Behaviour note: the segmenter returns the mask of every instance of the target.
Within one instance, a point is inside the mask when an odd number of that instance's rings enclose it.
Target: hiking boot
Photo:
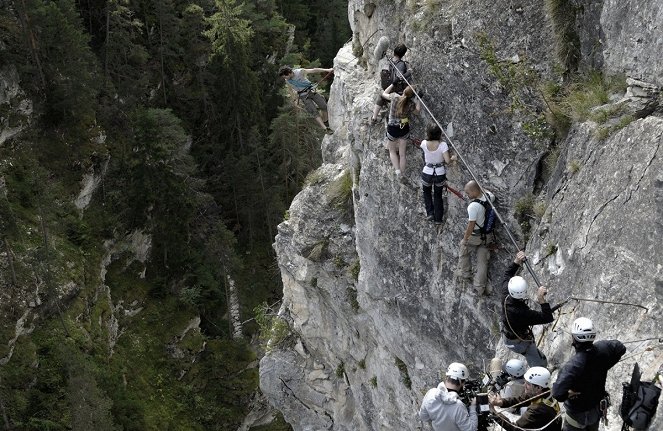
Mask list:
[[[325,133],[328,135],[330,135],[334,133],[334,132],[330,127],[326,127]]]
[[[433,219],[433,215],[427,215],[426,218],[427,221],[433,222],[434,218]]]
[[[434,224],[437,226],[439,226],[443,224],[443,221],[434,221]]]

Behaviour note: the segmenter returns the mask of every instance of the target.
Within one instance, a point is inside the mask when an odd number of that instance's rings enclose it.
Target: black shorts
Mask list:
[[[404,127],[397,125],[388,125],[387,127],[386,138],[391,141],[398,139],[404,139],[408,137],[410,132],[409,123],[406,123]]]

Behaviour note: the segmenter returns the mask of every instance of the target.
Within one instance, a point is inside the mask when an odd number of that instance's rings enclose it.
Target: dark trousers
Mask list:
[[[443,194],[443,189],[446,179],[446,175],[431,175],[423,173],[421,175],[424,202],[427,216],[433,216],[433,222],[442,222],[444,209]]]

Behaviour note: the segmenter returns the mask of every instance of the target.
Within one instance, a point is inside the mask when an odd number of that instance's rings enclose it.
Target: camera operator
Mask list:
[[[498,413],[496,422],[507,431],[521,431],[521,429],[532,429],[546,431],[561,431],[561,417],[558,417],[560,409],[558,402],[551,397],[549,388],[550,384],[550,373],[545,367],[532,367],[525,374],[525,393],[518,398],[502,398],[496,394],[488,394],[489,402],[493,410],[493,406],[506,407],[522,404],[531,399],[525,412],[519,416],[503,411]]]
[[[426,423],[430,422],[434,431],[477,431],[478,425],[478,419],[476,405],[476,399],[472,398],[469,408],[462,402],[459,395],[470,374],[464,364],[453,363],[448,366],[445,380],[435,388],[430,389],[424,397],[419,413],[420,419]]]

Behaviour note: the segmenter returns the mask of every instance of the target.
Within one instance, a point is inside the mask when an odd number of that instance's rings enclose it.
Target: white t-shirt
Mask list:
[[[429,151],[427,145],[428,141],[423,140],[420,145],[421,148],[424,152],[425,164],[444,164],[444,158],[443,154],[448,151],[448,146],[445,141],[441,141],[436,151]],[[444,175],[446,171],[444,166],[440,166],[435,168],[428,166],[424,166],[423,173],[431,175]]]
[[[473,201],[467,206],[468,218],[469,221],[475,221],[475,226],[474,231],[479,233],[480,227],[484,226],[485,218],[485,209],[482,204],[478,202]],[[486,197],[484,194],[479,200],[486,202]],[[491,193],[487,192],[490,197]],[[491,197],[491,201],[493,200]]]

